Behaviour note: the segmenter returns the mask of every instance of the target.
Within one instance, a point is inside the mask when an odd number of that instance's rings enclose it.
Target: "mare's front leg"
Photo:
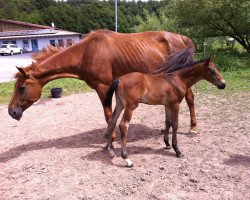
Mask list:
[[[121,136],[122,143],[121,144],[122,152],[121,150],[121,155],[123,159],[127,162],[127,166],[130,167],[134,166],[133,165],[133,163],[128,157],[127,148],[126,146],[127,142],[127,138],[129,123],[132,117],[133,109],[126,107],[124,113],[123,117],[119,125]]]
[[[176,157],[181,157],[181,153],[179,149],[178,150],[177,142],[177,138],[178,122],[179,109],[179,105],[177,102],[175,105],[171,106],[171,125],[173,130],[172,137],[172,146],[176,153]]]
[[[106,94],[109,88],[109,85],[101,84],[99,84],[96,89],[96,91],[98,95],[100,100],[101,100],[103,108],[106,121],[108,124],[108,122],[112,115],[112,106],[108,107],[105,107],[104,104],[104,100],[106,96]],[[116,134],[114,130],[112,133],[112,141],[114,141],[116,137]],[[106,135],[107,137],[109,136],[107,135]]]
[[[198,133],[196,126],[197,125],[195,113],[194,102],[194,95],[191,89],[192,88],[189,88],[186,93],[185,98],[186,101],[190,111],[191,124],[190,133]]]
[[[165,124],[166,128],[165,126],[164,137],[164,141],[166,145],[167,146],[164,148],[162,149],[166,150],[171,148],[169,141],[169,130],[171,126],[171,113],[168,107],[166,105],[165,107]]]

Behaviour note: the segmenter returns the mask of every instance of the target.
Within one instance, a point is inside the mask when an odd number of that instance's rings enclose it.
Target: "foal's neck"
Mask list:
[[[82,54],[79,54],[79,51],[74,51],[67,49],[65,49],[65,50],[54,55],[44,61],[36,66],[35,69],[30,68],[30,72],[32,76],[38,80],[42,86],[43,86],[50,81],[61,78],[75,78],[80,79],[81,63]]]
[[[190,88],[196,83],[200,80],[204,79],[204,68],[202,63],[199,63],[189,67],[183,69],[176,72],[183,81],[185,83],[186,87],[186,88]]]

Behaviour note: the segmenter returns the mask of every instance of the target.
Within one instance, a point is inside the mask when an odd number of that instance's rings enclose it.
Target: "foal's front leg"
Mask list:
[[[177,143],[177,136],[178,122],[179,106],[179,104],[175,104],[175,105],[171,107],[171,125],[173,130],[172,137],[172,146],[176,153],[176,157],[181,157],[181,153],[178,148]]]
[[[166,105],[165,107],[165,127],[166,125],[165,130],[164,137],[164,141],[166,145],[167,146],[164,148],[162,149],[166,150],[171,148],[169,141],[169,130],[171,126],[171,113],[168,107]]]

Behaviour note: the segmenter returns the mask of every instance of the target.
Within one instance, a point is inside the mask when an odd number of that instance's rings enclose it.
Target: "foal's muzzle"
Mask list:
[[[20,120],[22,116],[23,111],[22,110],[20,107],[19,107],[12,109],[10,108],[8,109],[9,115],[13,118],[17,120]]]
[[[219,90],[220,89],[225,89],[226,85],[226,84],[227,83],[223,82],[221,83],[217,86]]]

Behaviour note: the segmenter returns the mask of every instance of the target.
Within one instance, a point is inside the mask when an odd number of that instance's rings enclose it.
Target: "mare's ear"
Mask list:
[[[18,70],[20,72],[26,77],[28,78],[28,76],[24,70],[24,69],[16,66],[16,67]]]

